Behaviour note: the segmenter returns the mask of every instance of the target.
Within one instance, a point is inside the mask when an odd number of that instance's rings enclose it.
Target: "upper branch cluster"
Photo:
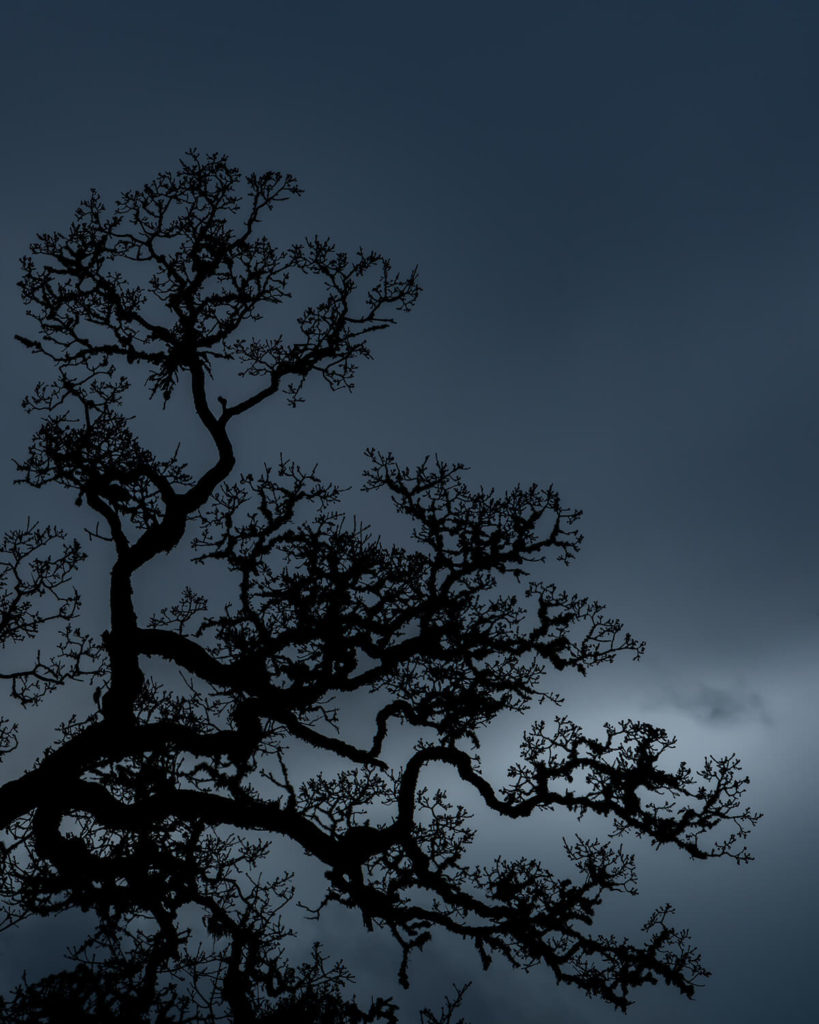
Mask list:
[[[327,240],[315,238],[280,248],[256,233],[262,216],[301,191],[292,176],[274,172],[244,178],[238,170],[217,154],[203,159],[193,150],[177,171],[161,173],[154,181],[123,195],[110,215],[96,190],[79,206],[68,232],[41,234],[23,262],[22,297],[39,327],[38,337],[18,336],[26,346],[49,355],[61,368],[97,366],[118,358],[147,368],[150,388],[168,399],[182,370],[209,369],[214,358],[238,359],[246,375],[267,377],[266,387],[239,400],[231,415],[286,385],[291,400],[296,400],[306,378],[316,370],[334,387],[351,385],[357,359],[370,356],[366,336],[394,322],[391,310],[410,310],[419,292],[416,275],[400,276],[383,256],[362,250],[352,259]],[[264,309],[289,299],[288,283],[293,272],[322,281],[325,296],[297,317],[301,338],[290,341],[279,335],[270,340],[240,337],[237,332],[262,318]],[[130,263],[142,269],[135,282],[120,269]],[[356,294],[362,285],[367,290],[359,301]]]

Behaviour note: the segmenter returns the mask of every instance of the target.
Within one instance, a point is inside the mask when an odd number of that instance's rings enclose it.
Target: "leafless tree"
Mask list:
[[[349,994],[347,970],[320,950],[295,968],[285,957],[294,893],[317,914],[335,902],[395,939],[400,984],[410,984],[410,958],[438,929],[473,944],[484,966],[497,956],[522,969],[542,965],[560,979],[625,1011],[634,988],[661,980],[689,997],[705,972],[686,932],[673,928],[669,906],[653,912],[637,942],[595,933],[595,913],[606,893],[635,892],[634,863],[617,840],[629,832],[700,858],[749,859],[742,842],[757,817],[740,803],[746,781],[734,756],[707,760],[700,772],[660,764],[674,741],[660,727],[628,720],[590,738],[566,717],[530,722],[506,784],[498,788],[481,768],[478,740],[500,715],[561,702],[549,680],[567,668],[580,672],[643,648],[597,602],[570,594],[543,577],[543,562],[570,563],[581,543],[577,517],[552,488],[470,489],[459,466],[429,458],[414,469],[371,449],[363,489],[388,495],[407,528],[406,545],[388,544],[341,510],[341,489],[283,456],[252,472],[238,464],[234,423],[267,403],[300,403],[313,378],[348,389],[375,336],[415,304],[420,285],[373,251],[347,255],[321,237],[279,247],[259,231],[263,219],[301,191],[290,174],[240,174],[224,157],[189,152],[177,168],[122,196],[109,213],[96,191],[80,205],[67,232],[40,235],[22,264],[22,296],[36,329],[18,339],[51,367],[24,403],[38,423],[18,477],[33,488],[62,487],[88,512],[88,549],[108,591],[108,622],[95,634],[75,590],[85,552],[60,530],[31,523],[4,536],[0,569],[0,634],[31,661],[3,672],[12,700],[29,710],[67,686],[93,695],[32,764],[8,774],[0,789],[4,927],[80,909],[94,923],[61,972],[23,982],[3,1002],[3,1021],[85,1020],[138,1022],[396,1021],[396,1003],[380,996],[365,1007]],[[566,841],[566,877],[530,858],[470,863],[471,815],[439,786],[447,774],[500,818],[516,819],[554,808],[606,820],[609,838]],[[301,892],[292,873],[271,870],[269,852],[286,841],[323,865],[322,892]],[[165,606],[142,613],[150,570],[186,559],[191,571]],[[266,329],[308,287],[318,295],[276,336]],[[365,742],[347,730],[344,710],[352,699],[371,716]],[[172,440],[184,415],[202,434],[192,459]],[[423,1011],[428,1022],[451,1020],[464,991],[460,988],[439,1014]],[[3,718],[0,741],[5,757],[16,747],[16,725]]]

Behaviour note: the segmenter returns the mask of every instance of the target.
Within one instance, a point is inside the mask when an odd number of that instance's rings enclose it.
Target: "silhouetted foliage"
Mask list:
[[[635,987],[662,980],[689,997],[705,972],[686,932],[671,927],[669,906],[652,913],[638,942],[595,933],[595,911],[606,893],[635,892],[634,860],[615,840],[629,832],[701,857],[749,858],[741,842],[756,818],[739,803],[745,783],[736,758],[708,759],[700,773],[659,763],[674,741],[653,725],[625,720],[591,739],[566,717],[530,722],[506,785],[498,788],[481,772],[478,739],[500,714],[562,701],[544,682],[568,667],[582,673],[624,652],[638,658],[642,648],[601,606],[541,578],[541,562],[570,562],[579,548],[578,517],[551,488],[519,487],[501,495],[466,485],[462,466],[431,459],[407,469],[391,454],[369,451],[363,489],[384,492],[410,528],[406,547],[387,543],[341,511],[341,490],[286,458],[252,472],[237,466],[233,423],[269,401],[301,402],[312,378],[347,389],[374,336],[413,306],[420,291],[415,273],[399,274],[383,256],[362,249],[350,257],[321,237],[280,248],[258,232],[262,218],[300,191],[292,176],[277,173],[243,176],[222,157],[190,152],[178,168],[121,197],[110,213],[93,191],[64,233],[41,234],[23,263],[22,295],[37,330],[19,341],[50,362],[52,372],[24,401],[39,423],[18,474],[35,489],[56,484],[89,510],[88,537],[108,589],[108,622],[95,634],[74,589],[84,552],[60,530],[31,523],[4,536],[0,569],[0,634],[26,656],[39,629],[41,652],[3,677],[21,707],[35,707],[64,687],[94,695],[61,728],[51,747],[0,787],[3,911],[8,929],[31,917],[85,911],[90,929],[62,972],[20,984],[0,1014],[5,1021],[334,1022],[396,1021],[396,1005],[382,997],[363,1007],[347,993],[348,972],[316,947],[312,959],[294,968],[285,957],[295,878],[269,867],[277,844],[288,841],[323,865],[326,891],[298,893],[317,915],[334,901],[395,939],[399,981],[410,983],[410,957],[439,929],[472,943],[485,967],[496,955],[523,969],[543,964],[558,978],[624,1010]],[[500,817],[517,819],[559,806],[579,818],[591,811],[610,822],[610,840],[578,838],[565,844],[569,867],[565,877],[528,858],[470,863],[471,815],[438,787],[448,772]],[[252,324],[287,301],[292,287],[317,287],[320,295],[278,336],[254,337]],[[177,596],[145,615],[146,571],[154,564]],[[191,420],[201,432],[189,465],[173,437]],[[354,694],[369,738],[363,742],[347,729],[344,710]],[[453,1020],[463,989],[438,1014],[423,1011],[425,1023]],[[15,726],[4,718],[0,735],[4,757],[16,746]],[[188,580],[168,578],[183,556],[193,559]]]

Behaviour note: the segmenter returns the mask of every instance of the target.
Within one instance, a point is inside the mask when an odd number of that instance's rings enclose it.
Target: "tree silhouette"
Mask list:
[[[7,778],[0,789],[3,912],[6,929],[32,917],[84,911],[88,937],[70,952],[67,970],[21,984],[3,1003],[2,1021],[168,1021],[396,1021],[396,1005],[385,997],[363,1006],[347,993],[348,972],[316,947],[307,963],[290,965],[284,911],[296,892],[294,875],[275,869],[275,845],[288,842],[322,865],[325,890],[297,893],[315,915],[337,902],[395,939],[400,984],[410,983],[410,956],[440,930],[473,944],[484,967],[496,956],[524,969],[543,964],[558,978],[625,1011],[633,988],[661,980],[689,997],[705,972],[686,932],[671,927],[669,906],[652,913],[638,942],[595,933],[594,914],[606,893],[636,891],[633,859],[616,841],[628,833],[705,858],[749,859],[741,841],[757,818],[739,803],[745,784],[737,758],[707,759],[701,772],[659,764],[675,741],[653,725],[625,720],[593,739],[565,717],[530,723],[505,785],[497,787],[481,769],[478,739],[500,715],[562,700],[544,684],[556,672],[587,669],[643,649],[597,602],[568,593],[540,577],[547,558],[568,564],[581,546],[576,513],[550,488],[518,487],[502,495],[466,485],[462,467],[430,458],[413,469],[371,449],[363,490],[386,494],[409,530],[405,546],[387,543],[340,510],[341,489],[286,458],[252,471],[238,465],[234,424],[266,402],[300,403],[313,378],[347,389],[374,336],[415,304],[420,285],[373,251],[347,255],[321,237],[279,248],[259,231],[262,219],[301,191],[291,175],[241,174],[223,156],[190,152],[174,170],[121,197],[109,214],[96,191],[80,205],[67,232],[40,235],[22,264],[22,296],[37,329],[19,340],[52,367],[23,403],[39,422],[18,476],[33,488],[56,484],[89,510],[88,545],[108,583],[107,623],[95,633],[76,590],[86,553],[60,529],[33,524],[4,535],[0,568],[0,636],[31,660],[2,676],[21,708],[35,707],[62,688],[89,694],[34,763]],[[502,818],[519,819],[554,807],[607,819],[610,838],[566,841],[566,878],[530,858],[470,863],[471,815],[438,786],[448,776]],[[253,336],[252,325],[310,287],[317,296],[276,336]],[[152,565],[169,588],[184,563],[190,567],[170,604],[145,611]],[[174,441],[184,420],[201,433],[187,461]],[[426,1022],[453,1020],[463,989],[438,1013],[423,1011]],[[16,726],[3,718],[0,740],[6,758],[16,746]]]

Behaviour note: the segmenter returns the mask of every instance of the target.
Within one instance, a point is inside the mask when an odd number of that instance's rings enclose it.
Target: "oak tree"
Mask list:
[[[7,772],[0,788],[2,923],[11,933],[27,919],[81,912],[87,930],[61,971],[23,980],[4,1002],[1,1020],[169,1021],[395,1021],[396,1003],[384,996],[362,1005],[346,986],[350,975],[319,948],[295,967],[285,956],[297,900],[319,915],[332,903],[393,939],[400,984],[412,983],[413,956],[439,931],[472,945],[484,967],[497,957],[525,970],[540,965],[560,980],[625,1011],[636,988],[661,981],[689,997],[706,972],[686,932],[675,928],[667,905],[652,913],[638,939],[598,934],[594,916],[606,894],[635,892],[635,862],[619,841],[629,833],[698,858],[749,859],[742,841],[757,818],[740,802],[746,782],[736,757],[708,758],[700,770],[665,763],[675,741],[654,724],[626,720],[590,737],[564,715],[552,680],[643,649],[598,602],[570,593],[548,578],[548,562],[571,563],[579,548],[578,516],[551,487],[517,487],[502,494],[468,485],[463,466],[431,458],[409,468],[389,453],[369,450],[362,489],[388,496],[407,532],[404,544],[387,542],[343,511],[342,488],[273,451],[264,466],[246,466],[236,448],[237,424],[274,404],[304,402],[313,380],[348,389],[373,343],[419,296],[419,280],[374,251],[347,254],[320,236],[280,245],[262,232],[263,221],[301,192],[293,176],[275,172],[243,175],[225,157],[189,152],[175,169],[120,197],[109,211],[93,190],[65,231],[39,235],[22,263],[21,290],[33,330],[17,338],[49,368],[23,402],[37,424],[17,477],[32,488],[63,488],[88,517],[83,545],[55,527],[30,522],[2,537],[0,635],[7,652],[2,678],[21,714],[70,690],[73,713],[36,758],[15,753],[17,724],[3,718],[0,739]],[[473,861],[471,812],[444,791],[448,779],[500,819],[522,819],[551,809],[602,820],[606,836],[566,840],[563,867],[524,857]],[[526,717],[519,755],[501,786],[482,769],[479,742],[510,711]],[[321,864],[322,889],[301,890],[298,876],[276,868],[283,843]],[[81,605],[89,583],[107,595],[104,624]],[[463,989],[437,1015],[425,1010],[425,1020],[452,1020]],[[543,703],[554,707],[550,723],[528,713]],[[194,447],[176,442],[183,422]]]

